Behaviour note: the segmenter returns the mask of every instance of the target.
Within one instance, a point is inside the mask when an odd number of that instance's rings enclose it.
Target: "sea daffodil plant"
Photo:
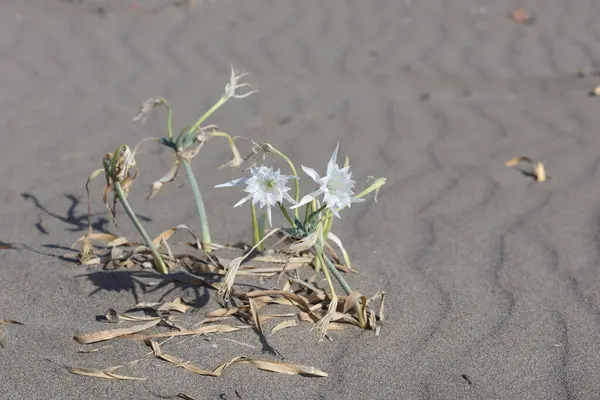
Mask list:
[[[208,140],[214,137],[223,137],[227,139],[233,156],[232,160],[222,166],[236,167],[241,165],[243,161],[232,137],[228,134],[219,130],[216,125],[202,126],[204,122],[222,106],[232,98],[239,99],[245,98],[257,92],[256,90],[249,90],[242,93],[240,89],[252,87],[250,84],[239,82],[247,75],[246,73],[238,74],[232,66],[229,81],[225,86],[223,93],[217,102],[211,107],[192,125],[181,130],[178,136],[174,138],[172,124],[173,114],[170,106],[166,99],[159,97],[154,97],[146,100],[133,120],[145,122],[152,109],[157,106],[164,105],[167,109],[167,137],[159,138],[159,143],[171,149],[175,152],[176,159],[172,167],[166,175],[153,183],[148,199],[154,197],[166,183],[171,182],[175,179],[181,166],[183,166],[190,184],[195,201],[196,210],[199,218],[201,241],[204,251],[210,252],[213,248],[205,205],[201,193],[198,183],[191,166],[191,160],[198,155],[199,151]]]
[[[385,183],[385,178],[379,178],[357,195],[353,192],[356,183],[352,178],[349,163],[341,168],[337,165],[338,143],[327,165],[325,175],[321,177],[313,168],[302,166],[303,170],[319,187],[303,197],[300,201],[294,199],[287,193],[292,189],[287,186],[287,180],[293,179],[298,182],[299,178],[291,160],[281,152],[268,145],[258,146],[262,149],[280,155],[289,163],[294,175],[281,175],[279,170],[275,171],[270,166],[250,167],[250,177],[240,178],[215,187],[231,187],[246,184],[244,191],[249,194],[233,206],[236,207],[251,199],[253,203],[267,208],[269,226],[272,226],[271,207],[277,206],[290,225],[282,230],[299,240],[289,248],[295,252],[310,250],[315,254],[315,267],[322,270],[330,290],[330,301],[327,313],[316,325],[323,338],[338,306],[338,300],[331,276],[334,275],[346,293],[350,295],[354,292],[335,266],[325,253],[326,242],[330,233],[333,216],[341,218],[340,211],[351,206],[351,204],[365,201],[364,197],[373,191],[378,191]],[[229,287],[223,293],[229,293],[241,260],[237,259],[234,268],[231,267],[225,280]],[[357,301],[355,306],[357,318],[361,327],[366,327],[365,313]],[[296,216],[293,221],[282,199],[287,200]],[[306,205],[304,220],[299,220],[297,209]],[[337,236],[335,241],[343,248]],[[347,261],[348,257],[344,248],[344,256]]]
[[[241,93],[249,84],[239,82],[246,74],[238,74],[232,67],[230,78],[219,100],[192,125],[184,128],[174,137],[172,126],[173,114],[170,106],[164,98],[154,97],[144,102],[134,121],[145,121],[153,108],[162,105],[167,109],[167,137],[143,139],[132,151],[124,144],[103,159],[103,169],[96,170],[88,179],[88,213],[90,217],[89,181],[104,172],[106,183],[103,199],[114,217],[115,202],[120,202],[145,243],[144,252],[147,261],[151,255],[156,269],[164,275],[173,264],[183,266],[195,274],[208,273],[224,277],[223,279],[204,283],[217,290],[224,299],[233,296],[245,303],[239,310],[241,318],[245,317],[244,307],[251,307],[257,329],[261,330],[257,310],[270,302],[264,298],[273,295],[282,296],[302,309],[303,316],[314,322],[322,340],[333,321],[343,317],[344,321],[377,332],[383,319],[383,301],[384,293],[380,292],[369,299],[352,289],[340,271],[353,272],[348,254],[340,238],[331,232],[334,219],[342,218],[344,210],[356,203],[364,202],[367,195],[375,191],[375,202],[378,191],[386,183],[386,178],[371,180],[357,195],[348,157],[342,166],[338,165],[339,142],[335,147],[322,175],[315,169],[301,165],[311,188],[301,197],[300,177],[294,164],[288,156],[269,143],[258,144],[253,141],[252,154],[245,158],[241,157],[232,136],[219,130],[215,125],[202,125],[210,116],[231,98],[244,98],[256,92],[252,90]],[[222,249],[240,249],[235,246],[223,246],[212,242],[204,203],[191,164],[205,143],[214,136],[227,138],[234,159],[221,166],[239,167],[247,160],[252,160],[246,176],[216,185],[217,188],[240,187],[244,194],[242,199],[233,204],[235,208],[247,203],[251,210],[253,247],[242,256],[221,264],[226,259],[208,254],[212,251]],[[175,151],[175,162],[167,174],[153,183],[149,199],[156,195],[166,183],[174,181],[182,165],[192,190],[200,223],[200,239],[185,225],[178,225],[160,234],[152,241],[127,200],[127,194],[138,173],[135,156],[140,144],[148,140],[153,140]],[[237,275],[279,276],[307,265],[311,265],[318,274],[322,273],[328,285],[328,291],[323,290],[309,280],[304,281],[290,275],[283,290],[276,290],[244,292],[233,288]],[[107,234],[92,235],[90,219],[88,233],[78,241],[82,241],[81,262],[95,257],[90,239],[109,240],[107,247],[114,249],[119,246],[137,246],[131,254],[139,252],[139,246],[122,238]],[[196,255],[182,254],[174,255],[166,241],[179,228],[188,231],[197,239],[193,247],[204,251],[203,259]],[[286,162],[289,175],[267,164],[266,160],[268,155],[275,155]],[[241,265],[252,255],[252,260],[277,265],[257,268]],[[380,300],[380,311],[378,316],[369,305],[377,296]],[[284,226],[279,225],[272,214],[278,210],[285,219]],[[267,239],[278,233],[278,243],[266,249]],[[337,296],[333,278],[337,280],[346,295]],[[301,297],[289,289],[292,284],[299,286],[305,297]],[[167,255],[161,255],[158,250],[164,244],[167,250]],[[108,195],[111,191],[114,195],[112,207],[108,201]],[[194,263],[201,264],[200,273],[192,268]],[[338,257],[333,245],[340,249],[343,259]],[[131,266],[134,262],[131,255],[126,261]],[[283,249],[278,246],[282,243],[287,244]],[[249,301],[256,296],[258,301]],[[115,261],[111,250],[111,260]]]

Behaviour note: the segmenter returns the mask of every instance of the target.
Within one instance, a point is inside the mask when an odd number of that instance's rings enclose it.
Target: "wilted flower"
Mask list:
[[[236,93],[236,89],[237,90],[243,87],[251,87],[251,85],[247,83],[238,83],[242,78],[248,75],[247,73],[242,73],[236,76],[236,72],[232,65],[231,67],[230,82],[226,84],[224,94],[224,98],[237,98],[239,99],[247,97],[257,92],[257,90],[251,90],[246,93],[240,94]]]
[[[339,218],[339,211],[346,207],[350,207],[352,203],[365,201],[362,199],[354,197],[353,187],[356,185],[348,166],[340,169],[336,162],[339,145],[338,143],[328,163],[325,176],[321,177],[314,169],[302,166],[303,171],[321,186],[318,189],[303,197],[298,204],[294,205],[292,209],[300,207],[312,201],[322,194],[324,195],[323,200],[327,207],[332,211],[335,216]]]
[[[229,182],[217,185],[214,187],[233,187],[242,184],[247,185],[243,192],[250,193],[233,206],[236,207],[251,199],[254,205],[258,203],[260,208],[267,207],[267,215],[270,227],[272,225],[271,216],[271,207],[283,202],[283,198],[295,205],[295,200],[287,193],[290,189],[287,185],[288,179],[298,179],[294,176],[282,175],[279,169],[275,172],[272,167],[261,166],[257,168],[251,168],[251,176],[249,177],[235,179]]]

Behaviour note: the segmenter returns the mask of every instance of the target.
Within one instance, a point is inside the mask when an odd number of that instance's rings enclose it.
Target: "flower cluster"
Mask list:
[[[339,212],[353,203],[365,201],[364,199],[356,197],[353,191],[355,184],[348,166],[341,168],[336,164],[339,145],[338,143],[327,165],[325,174],[322,178],[314,169],[302,166],[303,171],[319,185],[317,189],[306,195],[298,202],[287,193],[290,189],[287,185],[287,181],[291,179],[299,179],[295,176],[281,175],[280,170],[274,171],[272,167],[262,166],[250,169],[250,177],[236,179],[226,183],[215,186],[218,187],[231,187],[246,184],[245,192],[250,193],[233,206],[236,207],[251,199],[254,204],[258,204],[260,208],[266,207],[269,224],[272,226],[271,217],[271,207],[276,206],[283,207],[283,198],[293,205],[289,209],[296,209],[315,200],[319,201],[322,194],[323,209],[329,209],[336,217],[340,217]]]

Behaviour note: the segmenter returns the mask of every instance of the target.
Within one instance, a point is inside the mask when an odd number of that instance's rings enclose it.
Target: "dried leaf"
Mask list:
[[[174,163],[170,170],[162,177],[158,180],[153,182],[151,186],[151,190],[147,197],[147,200],[151,200],[154,196],[155,197],[165,184],[173,181],[176,177],[180,168],[181,160],[178,158]]]
[[[380,321],[384,321],[384,304],[385,292],[382,291],[381,293],[380,302],[379,315]]]
[[[333,294],[327,311],[325,315],[316,323],[315,327],[319,335],[319,341],[322,341],[325,337],[327,333],[328,327],[334,314],[336,311],[338,302],[338,298]]]
[[[528,172],[520,171],[524,174],[534,177],[537,182],[546,182],[549,178],[547,175],[545,167],[543,163],[539,161],[534,161],[530,158],[525,156],[519,156],[521,157],[516,157],[507,161],[505,164],[508,167],[516,167],[519,163],[524,162],[531,164],[533,168],[533,172]]]
[[[147,302],[139,303],[135,306],[138,308],[149,308],[153,309],[157,311],[176,311],[182,313],[187,312],[190,308],[181,297],[179,297],[172,301],[159,303],[155,303]]]
[[[180,224],[165,231],[161,233],[152,241],[153,245],[158,248],[162,242],[166,243],[169,238],[178,230],[185,230],[189,232],[194,238],[196,242],[196,245],[198,249],[202,248],[199,239],[193,231],[189,227],[184,224]]]
[[[224,132],[217,132],[215,131],[211,133],[211,136],[225,137],[228,140],[230,149],[232,153],[232,159],[228,162],[220,166],[219,169],[226,168],[224,167],[229,167],[233,168],[241,166],[244,160],[241,156],[237,147],[235,144],[234,139],[228,134]]]
[[[327,377],[328,374],[314,367],[301,365],[269,361],[251,359],[240,357],[237,362],[248,363],[254,365],[259,369],[274,372],[291,375],[298,375],[320,377]]]
[[[249,298],[249,303],[252,316],[256,328],[257,328],[258,332],[262,333],[262,329],[261,322],[258,316],[258,312],[255,300],[253,298]]]
[[[532,164],[534,163],[532,159],[526,156],[521,156],[510,159],[504,163],[508,167],[513,167],[521,163],[522,162],[526,162]]]
[[[116,374],[113,371],[121,366],[116,367],[110,367],[102,370],[96,369],[85,368],[73,367],[65,367],[70,373],[74,374],[87,376],[101,378],[117,380],[146,380],[146,378],[133,377],[120,375]]]
[[[154,320],[144,324],[137,325],[127,328],[121,328],[112,330],[108,330],[96,332],[80,335],[74,336],[75,340],[82,344],[96,343],[97,342],[113,339],[119,337],[136,333],[148,329],[157,325],[161,320]]]
[[[272,335],[281,330],[286,328],[291,327],[297,326],[297,321],[294,319],[290,320],[288,320],[281,322],[272,328],[271,332],[269,333]]]
[[[319,238],[322,236],[323,229],[322,228],[322,224],[318,224],[317,229],[309,235],[302,239],[290,245],[286,251],[294,253],[300,252],[308,250],[314,246]]]
[[[281,296],[292,302],[296,304],[307,313],[311,314],[310,307],[305,299],[295,293],[276,290],[264,290],[262,291],[255,291],[247,293],[247,298],[252,298],[262,296]]]
[[[227,271],[224,280],[224,285],[219,289],[218,293],[220,297],[221,297],[227,302],[232,290],[235,279],[236,274],[242,262],[260,246],[267,238],[281,230],[277,228],[272,230],[268,233],[246,253],[246,254],[231,261],[227,268]]]
[[[138,111],[138,112],[132,119],[133,122],[141,122],[143,125],[147,120],[154,107],[163,104],[167,106],[170,111],[170,108],[164,99],[157,97],[151,97],[143,102]]]
[[[535,177],[537,182],[545,182],[548,178],[545,169],[544,164],[541,162],[537,162],[534,167],[534,171]]]
[[[225,325],[208,325],[195,329],[189,330],[185,330],[166,332],[151,334],[130,334],[122,335],[122,337],[127,339],[142,340],[152,339],[157,338],[172,337],[176,336],[199,335],[210,333],[227,333],[236,331],[247,327],[240,327]]]
[[[350,269],[352,269],[349,256],[340,238],[335,235],[331,232],[329,232],[328,236],[328,240],[329,240],[335,243],[339,248],[342,253],[343,258],[346,266]]]
[[[253,257],[253,261],[260,262],[270,263],[289,264],[304,264],[312,262],[313,257],[283,257],[275,255],[270,255],[261,255]]]
[[[224,317],[233,315],[240,311],[241,308],[237,307],[232,307],[234,308],[222,308],[214,311],[206,315],[209,317]],[[247,310],[247,307],[242,308]]]
[[[357,291],[353,291],[355,292],[350,293],[346,299],[343,306],[343,313],[346,313],[353,308],[358,307],[358,303],[359,299],[363,296]]]
[[[106,247],[110,247],[114,248],[116,247],[130,245],[128,246],[136,245],[138,244],[130,242],[129,242],[127,238],[123,237],[119,237],[119,238],[113,240],[106,244]]]
[[[340,331],[345,329],[345,326],[342,324],[335,322],[330,322],[327,329],[329,331]]]
[[[259,369],[279,373],[293,375],[300,375],[322,377],[328,376],[328,374],[314,367],[292,364],[252,359],[244,357],[236,357],[219,366],[212,371],[202,369],[171,355],[166,354],[162,352],[158,343],[151,340],[145,343],[151,346],[155,356],[166,361],[183,368],[189,371],[200,375],[217,377],[221,375],[225,369],[232,365],[239,363],[249,364],[253,365]]]
[[[107,321],[113,323],[117,323],[123,321],[129,321],[136,322],[149,321],[160,320],[160,317],[144,316],[137,316],[129,314],[122,314],[111,308],[109,308],[104,316]]]

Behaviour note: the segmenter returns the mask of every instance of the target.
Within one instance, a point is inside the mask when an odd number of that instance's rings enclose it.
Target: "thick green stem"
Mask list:
[[[352,294],[352,289],[341,274],[329,259],[324,253],[322,248],[319,250],[321,251],[324,262],[328,268],[336,278],[348,296],[351,292]]]
[[[194,196],[196,208],[200,224],[201,242],[204,251],[208,253],[212,250],[211,240],[206,211],[199,187],[191,166],[188,160],[182,158],[182,164],[184,167]]]
[[[150,250],[154,259],[155,265],[157,270],[162,274],[167,274],[168,272],[167,268],[162,258],[159,253],[154,246],[150,238],[142,226],[136,215],[127,200],[124,193],[122,188],[119,182],[114,181],[115,192],[125,211],[142,237],[146,245]]]
[[[337,269],[324,253],[321,247],[321,258],[327,266],[327,268],[336,278],[348,296],[352,293],[352,289],[345,280]],[[355,308],[357,313],[357,318],[361,328],[366,328],[366,323],[364,319],[362,307],[359,306],[357,301]]]
[[[253,246],[255,246],[260,242],[261,238],[261,236],[259,232],[259,226],[256,213],[256,209],[255,205],[251,202],[251,217],[252,221],[253,239]],[[260,244],[257,248],[262,251],[262,244]]]

